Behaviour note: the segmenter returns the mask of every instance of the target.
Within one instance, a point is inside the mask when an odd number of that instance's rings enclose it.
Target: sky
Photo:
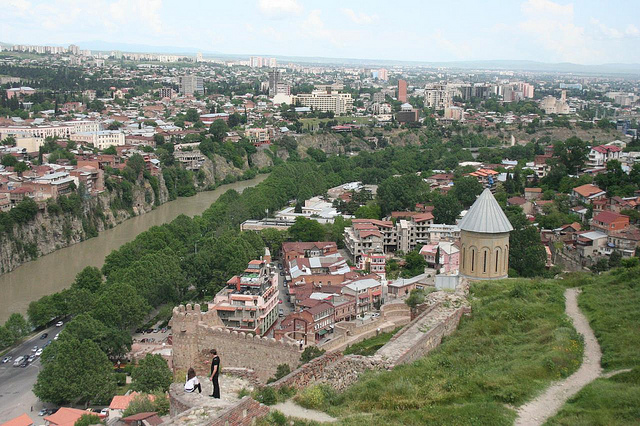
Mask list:
[[[640,0],[576,0],[572,2],[544,0],[466,0],[444,1],[418,0],[389,1],[367,0],[179,0],[0,0],[0,41],[5,43],[61,45],[97,41],[191,48],[227,54],[277,56],[294,56],[412,61],[531,60],[546,62],[572,62],[581,64],[640,63],[640,22],[636,19]]]

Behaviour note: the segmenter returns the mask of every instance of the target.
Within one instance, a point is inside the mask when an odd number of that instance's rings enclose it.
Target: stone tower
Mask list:
[[[509,232],[514,229],[489,189],[485,189],[477,199],[458,225],[461,231],[460,274],[471,279],[500,279],[508,276],[509,240]]]

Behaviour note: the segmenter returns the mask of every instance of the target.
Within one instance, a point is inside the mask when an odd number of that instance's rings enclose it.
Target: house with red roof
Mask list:
[[[606,196],[606,192],[594,185],[590,184],[585,184],[572,189],[571,197],[576,201],[587,203],[607,197]]]
[[[588,158],[586,165],[589,168],[595,168],[602,167],[606,166],[607,162],[611,160],[620,160],[620,155],[622,151],[621,147],[614,145],[600,145],[592,147],[589,153]]]
[[[621,214],[609,211],[602,211],[593,217],[590,224],[592,229],[602,232],[608,235],[613,232],[616,232],[624,230],[628,228],[630,223],[629,217]]]
[[[89,414],[87,411],[73,408],[65,407],[61,407],[57,412],[51,415],[44,417],[45,425],[48,426],[73,426],[78,419],[84,415]]]
[[[34,423],[32,419],[25,413],[23,413],[23,414],[8,421],[1,424],[0,425],[1,426],[30,426]]]

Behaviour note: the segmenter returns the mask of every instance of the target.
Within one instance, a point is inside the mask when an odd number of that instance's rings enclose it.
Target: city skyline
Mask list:
[[[631,1],[617,1],[606,10],[596,1],[556,2],[548,0],[529,0],[504,4],[477,4],[461,1],[455,15],[446,5],[405,2],[401,8],[396,4],[354,1],[344,4],[334,1],[325,2],[321,8],[312,2],[300,0],[259,0],[246,4],[199,4],[195,2],[101,0],[88,5],[74,0],[59,0],[52,2],[10,0],[1,19],[0,42],[20,44],[87,44],[98,41],[113,45],[121,44],[171,47],[223,54],[261,54],[266,55],[427,62],[474,60],[532,60],[549,63],[568,62],[589,65],[611,63],[640,63],[640,29],[628,17],[633,5]]]

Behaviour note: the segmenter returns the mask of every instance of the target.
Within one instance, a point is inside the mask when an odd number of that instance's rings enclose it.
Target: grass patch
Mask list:
[[[598,379],[584,388],[580,392],[567,402],[557,415],[547,421],[546,425],[600,425],[604,426],[640,424],[640,368],[636,368],[630,372],[622,373],[607,379]]]
[[[583,292],[579,297],[579,307],[588,318],[602,349],[602,367],[606,370],[613,370],[640,366],[640,267],[622,268],[614,270],[610,273],[596,277],[584,275],[582,281]]]
[[[506,404],[518,406],[534,397],[555,380],[566,377],[575,371],[581,363],[583,346],[581,339],[564,313],[564,282],[556,280],[531,280],[520,279],[473,283],[471,287],[472,316],[463,319],[456,333],[446,338],[442,345],[428,356],[408,365],[400,366],[389,372],[368,372],[356,384],[337,396],[331,395],[321,408],[342,420],[343,424],[454,424],[458,425],[477,424],[512,424],[516,414]]]
[[[369,338],[357,343],[347,347],[344,351],[345,355],[353,354],[358,355],[368,356],[372,355],[389,341],[393,335],[397,333],[402,327],[399,327],[389,332],[381,333],[379,335]]]

